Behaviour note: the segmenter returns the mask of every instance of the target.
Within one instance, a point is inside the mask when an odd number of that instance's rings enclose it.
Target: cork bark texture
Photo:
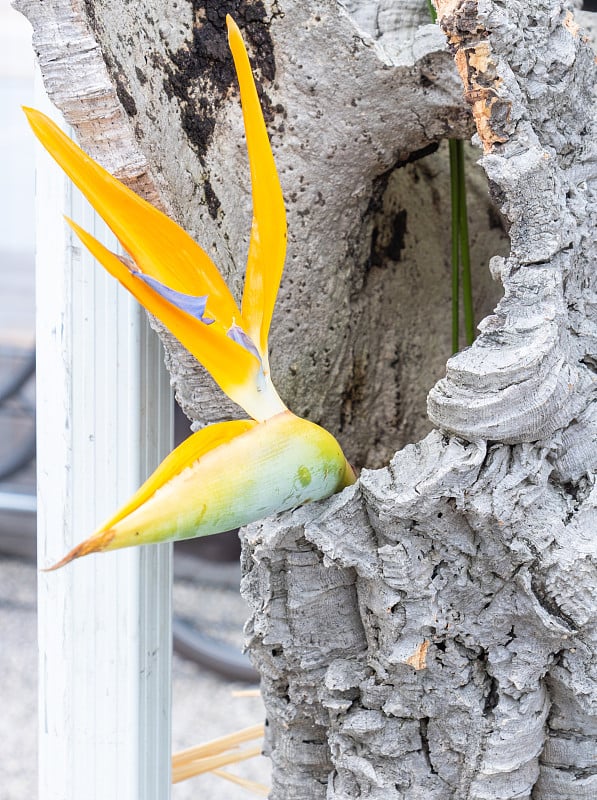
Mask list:
[[[491,193],[508,223],[511,250],[490,263],[505,292],[494,313],[484,319],[476,344],[449,360],[446,374],[429,393],[428,412],[436,428],[421,441],[397,452],[386,469],[364,470],[357,485],[323,504],[250,527],[245,532],[244,591],[254,610],[248,629],[250,650],[261,673],[268,710],[268,749],[274,764],[273,798],[487,800],[586,800],[597,795],[596,754],[596,511],[595,304],[595,56],[571,9],[561,3],[464,2],[438,2],[439,19],[453,51],[475,122]]]
[[[424,0],[286,0],[258,2],[18,0],[35,27],[35,44],[49,92],[93,156],[175,217],[208,251],[239,294],[250,222],[250,193],[238,95],[223,37],[225,12],[235,15],[251,52],[288,208],[289,253],[271,341],[275,382],[294,410],[328,426],[363,472],[357,484],[334,498],[248,527],[243,534],[243,590],[253,611],[247,629],[249,650],[261,676],[267,715],[266,749],[273,762],[272,800],[448,800],[587,800],[597,795],[594,755],[597,730],[594,531],[597,527],[595,374],[597,366],[596,251],[595,56],[574,3],[542,0],[436,0],[440,25],[430,25]],[[470,209],[480,334],[473,346],[449,358],[449,199],[445,138],[471,136],[483,170],[472,171]],[[174,384],[184,408],[201,425],[231,412],[189,355],[163,333]]]

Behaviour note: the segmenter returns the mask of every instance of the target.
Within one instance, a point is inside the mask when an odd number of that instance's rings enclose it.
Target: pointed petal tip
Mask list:
[[[42,568],[40,571],[44,573],[49,573],[58,570],[78,557],[74,551],[70,551],[67,555],[57,562],[50,567]]]
[[[76,559],[94,552],[100,552],[106,549],[115,536],[113,529],[108,529],[92,536],[88,539],[76,546],[61,559],[53,565],[41,570],[43,572],[51,572],[59,569]]]
[[[33,131],[37,136],[37,130],[39,127],[39,123],[41,112],[31,107],[22,105],[21,108],[26,117],[27,121]]]
[[[47,115],[35,108],[23,105],[21,108],[25,115],[29,124],[36,134],[37,136],[37,131],[41,128],[50,126],[54,124],[47,116]]]
[[[244,47],[244,43],[240,29],[234,19],[230,14],[226,14],[226,22],[228,37],[229,42],[231,47],[233,38],[238,39],[242,44],[243,49]]]

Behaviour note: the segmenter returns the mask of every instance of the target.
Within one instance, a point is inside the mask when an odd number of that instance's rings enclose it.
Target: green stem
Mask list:
[[[460,140],[456,142],[458,155],[457,157],[459,205],[459,244],[462,273],[463,309],[464,314],[465,336],[467,345],[471,345],[475,337],[474,331],[475,327],[472,290],[471,270],[468,227],[464,154],[464,142]]]
[[[451,249],[452,281],[452,352],[456,353],[459,349],[459,240],[460,228],[459,224],[460,216],[460,190],[458,179],[458,140],[449,140],[450,176],[451,198]]]
[[[451,236],[452,288],[452,353],[459,351],[459,310],[460,282],[462,282],[464,325],[466,344],[471,345],[474,340],[474,320],[467,210],[463,140],[449,140],[451,203]],[[430,16],[433,22],[437,22],[437,12],[432,0],[426,0]],[[462,266],[462,281],[460,281],[460,266]]]
[[[437,21],[437,12],[434,5],[433,6],[432,0],[427,0],[427,4],[431,18],[434,23]]]

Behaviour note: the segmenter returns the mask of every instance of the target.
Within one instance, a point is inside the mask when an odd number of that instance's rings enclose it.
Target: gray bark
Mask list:
[[[328,426],[358,466],[378,467],[399,447],[386,468],[363,471],[358,484],[337,497],[249,527],[244,534],[244,591],[253,609],[247,632],[252,656],[260,671],[268,716],[267,749],[274,763],[272,799],[419,798],[570,800],[595,797],[595,558],[597,413],[595,409],[596,311],[594,53],[566,3],[548,1],[437,0],[441,28],[426,24],[425,2],[349,2],[281,0],[274,4],[155,2],[68,4],[61,0],[18,0],[36,29],[36,45],[49,90],[92,154],[171,213],[204,245],[238,291],[249,227],[250,201],[239,107],[221,34],[225,9],[243,26],[256,66],[289,213],[290,248],[271,346],[276,382],[294,410]],[[449,359],[447,171],[444,151],[404,164],[446,136],[469,136],[484,150],[471,202],[481,333],[473,346]],[[165,334],[174,385],[187,412],[202,424],[228,414],[205,375]],[[498,300],[489,273],[500,281],[502,298]],[[492,200],[509,230],[507,243]]]
[[[386,469],[363,472],[358,485],[325,503],[248,529],[245,535],[245,593],[254,608],[249,630],[251,652],[262,674],[268,714],[275,798],[446,798],[564,800],[596,797],[595,746],[597,727],[595,596],[597,415],[595,404],[595,164],[594,55],[569,12],[556,3],[471,3],[438,3],[442,24],[452,44],[485,152],[482,162],[494,196],[510,225],[510,254],[492,259],[491,269],[504,284],[504,296],[473,346],[448,361],[446,376],[429,393],[428,412],[438,429],[396,454]]]

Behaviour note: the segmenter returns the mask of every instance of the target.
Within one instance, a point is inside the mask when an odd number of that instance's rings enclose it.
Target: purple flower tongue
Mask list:
[[[253,354],[261,364],[261,357],[253,341],[242,328],[234,323],[227,332],[227,336]]]
[[[132,274],[142,280],[170,303],[207,325],[212,324],[216,320],[204,316],[207,302],[208,296],[195,296],[182,293],[170,288],[151,276],[146,275],[137,270],[133,270]]]

